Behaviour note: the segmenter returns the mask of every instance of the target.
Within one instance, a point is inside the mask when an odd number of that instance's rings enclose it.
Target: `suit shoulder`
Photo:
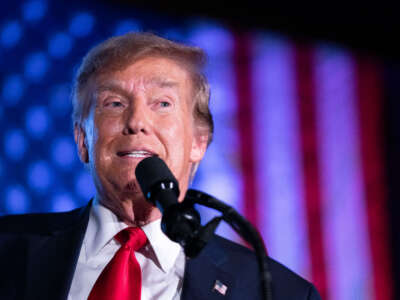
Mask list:
[[[211,241],[216,247],[215,246],[215,251],[221,251],[221,254],[227,255],[228,257],[232,257],[237,258],[235,257],[240,256],[242,260],[243,259],[252,261],[255,260],[255,256],[254,251],[246,247],[225,238],[217,235],[215,235],[215,236]]]
[[[8,215],[0,217],[0,233],[16,234],[29,233],[44,233],[57,231],[77,223],[85,214],[90,205],[65,212],[45,213],[35,213],[12,215]]]
[[[269,257],[269,264],[268,264],[274,283],[274,285],[279,286],[284,282],[289,286],[294,288],[301,289],[310,294],[314,288],[312,284],[294,272],[284,265],[277,261]]]
[[[320,299],[318,293],[312,284],[279,262],[269,257],[268,260],[268,265],[272,280],[272,287],[275,296],[280,296],[276,299]],[[221,251],[225,253],[228,257],[226,265],[230,266],[230,268],[238,270],[246,274],[253,274],[258,277],[258,264],[254,251],[248,248],[218,236],[217,235],[213,241]]]

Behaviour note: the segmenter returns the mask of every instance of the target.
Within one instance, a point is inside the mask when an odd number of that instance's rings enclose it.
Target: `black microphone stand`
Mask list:
[[[223,220],[229,224],[236,232],[252,246],[255,252],[258,263],[261,279],[262,296],[264,300],[272,300],[271,285],[271,275],[268,266],[268,256],[262,239],[257,230],[253,227],[251,223],[238,213],[234,208],[215,198],[203,192],[192,189],[189,189],[182,204],[186,207],[193,207],[194,204],[197,204],[212,208],[222,213],[222,215],[214,218],[205,225],[200,227],[188,243],[184,246],[185,254],[189,257],[193,257],[197,255],[206,244],[214,233],[221,220]]]
[[[161,226],[162,231],[172,240],[178,243],[183,247],[185,254],[188,258],[192,258],[198,255],[208,242],[213,235],[221,220],[225,221],[243,238],[252,245],[256,255],[261,276],[261,284],[263,300],[272,300],[271,291],[271,276],[268,267],[268,259],[265,247],[262,239],[256,229],[232,207],[203,192],[189,189],[183,202],[178,202],[179,192],[178,182],[163,160],[156,156],[143,159],[136,168],[135,173],[136,177],[144,195],[147,200],[158,207],[162,213]],[[214,218],[205,225],[201,226],[200,217],[193,204],[199,204],[220,211],[222,215]]]

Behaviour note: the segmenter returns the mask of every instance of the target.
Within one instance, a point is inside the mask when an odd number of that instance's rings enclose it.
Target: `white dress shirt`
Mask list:
[[[180,245],[168,239],[161,230],[160,225],[161,220],[157,220],[142,227],[143,230],[147,237],[148,241],[147,245],[135,253],[137,259],[141,267],[142,273],[142,291],[141,300],[179,300],[181,295],[183,280],[185,261],[185,255]],[[110,210],[99,204],[94,203],[90,212],[88,227],[86,231],[69,293],[68,300],[82,300],[87,298],[95,282],[105,267],[120,247],[120,245],[113,237],[120,231],[129,226],[119,220]]]

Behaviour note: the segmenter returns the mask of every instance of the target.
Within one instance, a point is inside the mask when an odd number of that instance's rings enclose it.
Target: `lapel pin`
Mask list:
[[[221,294],[222,295],[226,295],[226,294],[228,287],[221,282],[222,281],[216,280],[214,285],[213,290],[214,290]]]

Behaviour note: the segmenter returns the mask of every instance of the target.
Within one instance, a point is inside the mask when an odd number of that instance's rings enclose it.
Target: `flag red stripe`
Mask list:
[[[368,60],[359,60],[357,63],[357,77],[358,106],[360,110],[361,148],[361,153],[363,169],[363,177],[368,220],[369,235],[371,246],[372,262],[375,296],[375,300],[388,300],[392,299],[392,279],[390,265],[390,253],[388,245],[387,214],[385,210],[386,196],[383,154],[382,149],[383,142],[382,137],[383,132],[382,119],[382,109],[381,104],[383,100],[383,94],[381,78],[382,75],[377,64]]]
[[[251,61],[250,60],[251,55],[250,46],[250,37],[246,34],[236,33],[234,39],[234,64],[236,80],[237,110],[237,116],[240,142],[240,155],[243,180],[243,210],[244,214],[255,226],[259,225],[258,220],[257,193],[255,175],[254,147],[252,101],[253,97],[252,92]]]
[[[296,50],[295,60],[296,64],[297,85],[300,120],[300,137],[302,153],[302,161],[304,176],[304,195],[308,229],[309,245],[311,260],[311,279],[316,286],[323,299],[328,299],[325,259],[321,217],[321,192],[319,168],[319,159],[317,145],[317,140],[315,108],[315,81],[313,69],[312,52],[308,47],[302,46],[298,46]]]

